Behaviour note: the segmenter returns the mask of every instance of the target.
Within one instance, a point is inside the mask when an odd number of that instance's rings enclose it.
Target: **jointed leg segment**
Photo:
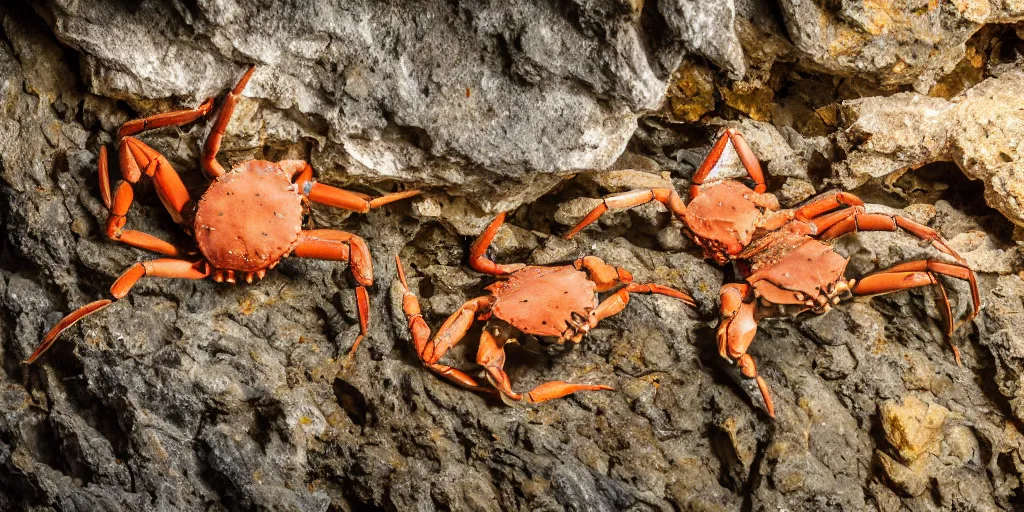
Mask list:
[[[504,347],[509,338],[509,331],[503,326],[489,326],[482,331],[477,359],[478,363],[485,368],[490,382],[503,394],[514,401],[525,401],[529,403],[537,403],[563,397],[576,392],[581,391],[614,390],[612,387],[603,385],[573,384],[562,381],[551,381],[540,384],[532,390],[524,394],[514,392],[509,379],[503,368],[505,361]]]
[[[570,239],[587,226],[591,224],[607,212],[626,209],[641,205],[653,201],[662,202],[676,217],[681,217],[685,212],[686,208],[681,198],[675,190],[670,188],[654,188],[629,191],[609,196],[603,199],[601,203],[590,212],[565,235],[565,239]]]
[[[766,184],[759,161],[740,133],[732,128],[728,128],[720,137],[705,160],[692,177],[689,195],[691,200],[699,194],[699,188],[721,158],[727,143],[731,142],[749,176],[755,183],[754,191],[763,194],[766,190]]]
[[[755,379],[764,400],[766,408],[770,416],[775,417],[774,406],[769,387],[763,378],[759,376],[753,359],[746,351],[756,335],[757,325],[757,304],[750,285],[733,283],[724,285],[721,291],[721,318],[717,331],[717,339],[721,356],[734,361],[745,377]]]
[[[487,249],[503,223],[507,214],[503,212],[496,216],[481,235],[472,244],[470,250],[469,265],[476,271],[492,275],[503,275],[511,273],[524,267],[522,264],[503,265],[490,260],[486,255]]]
[[[436,362],[452,347],[461,341],[479,313],[484,311],[490,306],[489,297],[482,297],[468,301],[455,313],[448,318],[431,340],[431,330],[422,316],[417,297],[409,288],[400,258],[396,254],[396,260],[399,278],[404,290],[403,301],[403,310],[408,320],[413,343],[418,356],[427,367],[444,378],[465,388],[488,392],[488,388],[480,386],[475,379],[462,371]]]
[[[409,190],[391,193],[375,198],[317,182],[307,178],[300,185],[303,194],[307,196],[311,201],[359,213],[365,213],[371,210],[387,204],[418,195],[422,192],[418,190]]]
[[[862,296],[881,294],[936,284],[940,293],[943,315],[946,320],[946,334],[957,364],[961,364],[960,350],[953,344],[952,335],[957,328],[972,319],[977,313],[980,301],[973,272],[968,268],[958,265],[929,260],[917,260],[900,264],[864,277],[854,284],[851,290],[853,294]],[[937,276],[942,275],[969,281],[972,289],[972,298],[975,308],[967,318],[955,323],[949,300],[944,286]]]
[[[102,309],[113,302],[126,296],[132,287],[144,276],[192,279],[203,279],[209,274],[205,269],[200,269],[196,262],[174,259],[158,259],[135,264],[123,273],[110,288],[113,299],[102,299],[83,306],[65,317],[54,326],[45,336],[42,342],[24,363],[31,364],[50,348],[62,332],[75,323],[85,317]]]
[[[367,333],[369,318],[369,301],[366,287],[373,284],[372,262],[368,246],[362,238],[346,232],[334,230],[304,230],[300,234],[297,244],[293,250],[293,254],[298,257],[347,262],[350,270],[357,284],[356,294],[360,325],[360,333],[350,350],[350,355],[354,353]]]
[[[255,66],[250,66],[234,88],[228,93],[223,102],[221,109],[205,143],[201,162],[202,167],[209,177],[213,178],[223,175],[225,171],[216,159],[220,144],[237,102],[254,71]]]

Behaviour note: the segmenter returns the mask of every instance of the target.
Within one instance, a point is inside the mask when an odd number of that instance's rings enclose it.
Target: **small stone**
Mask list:
[[[602,199],[581,197],[560,203],[558,208],[553,217],[554,221],[562,225],[571,226],[579,222],[588,213],[602,203]]]
[[[908,464],[914,462],[942,437],[943,427],[950,411],[941,405],[925,402],[910,394],[905,398],[902,404],[892,400],[883,403],[880,409],[882,424],[887,440],[895,450],[900,460]]]
[[[424,197],[420,199],[412,201],[412,208],[414,215],[432,218],[442,216],[442,206],[435,198],[429,197]]]
[[[779,200],[781,205],[785,207],[792,207],[802,202],[816,194],[814,186],[808,181],[797,178],[788,178],[780,190],[775,193]]]

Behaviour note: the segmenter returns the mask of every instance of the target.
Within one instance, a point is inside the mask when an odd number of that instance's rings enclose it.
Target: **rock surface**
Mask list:
[[[886,85],[913,84],[916,89],[926,92],[942,76],[950,72],[966,53],[965,42],[987,23],[1012,23],[1024,19],[1024,4],[1012,1],[1006,2],[983,0],[954,0],[947,2],[874,2],[858,0],[843,0],[836,2],[821,0],[780,0],[779,4],[794,45],[809,66],[833,74],[862,77]]]
[[[1024,297],[1023,267],[1015,216],[966,178],[1015,169],[998,151],[1015,140],[1012,92],[1020,88],[1017,35],[999,31],[989,38],[1003,47],[961,77],[966,91],[953,100],[892,95],[823,73],[910,81],[870,51],[828,60],[794,36],[790,4],[666,2],[577,1],[558,8],[548,4],[351,3],[344,9],[299,2],[289,11],[229,0],[139,3],[53,1],[0,7],[0,490],[0,510],[1017,510],[1024,506]],[[765,416],[757,390],[717,354],[714,338],[719,288],[733,273],[703,260],[659,204],[607,216],[570,242],[557,237],[607,193],[647,186],[683,187],[723,125],[744,129],[768,172],[770,189],[790,204],[837,185],[939,230],[979,273],[984,310],[954,336],[965,361],[957,367],[945,342],[932,289],[848,302],[824,316],[764,321],[751,351],[775,394],[778,419]],[[358,216],[315,206],[310,223],[360,234],[372,248],[375,274],[370,334],[352,361],[345,356],[358,330],[352,280],[344,264],[289,257],[257,284],[232,286],[203,281],[144,279],[122,300],[77,324],[34,366],[20,363],[68,310],[102,297],[124,268],[153,256],[108,240],[95,169],[98,150],[128,118],[188,106],[223,92],[252,61],[261,64],[231,123],[221,160],[310,158],[323,181],[378,195],[406,182],[428,187],[426,196]],[[497,261],[552,264],[591,254],[632,270],[636,278],[688,289],[700,305],[694,310],[666,297],[635,296],[623,313],[603,322],[578,347],[547,347],[529,341],[510,349],[507,368],[517,391],[554,379],[613,385],[617,391],[584,393],[535,407],[514,407],[451,385],[422,368],[409,342],[393,260],[400,253],[432,327],[491,282],[464,266],[469,241],[499,209],[515,209],[491,246]],[[838,241],[854,276],[935,253],[902,233],[865,233]],[[208,186],[195,165],[208,126],[200,123],[141,136],[170,160],[195,195]],[[183,244],[190,243],[147,185],[140,185],[128,226]],[[955,51],[978,24],[1014,16],[1006,2],[983,17],[949,27],[943,23],[975,15],[941,7],[938,51]],[[475,375],[475,329],[446,359]],[[891,47],[903,34],[858,34],[854,43]],[[911,61],[922,76],[945,74],[947,59]],[[961,316],[967,306],[964,285],[950,282],[949,291]],[[858,3],[842,2],[846,18],[825,22],[855,24]],[[869,111],[920,124],[870,123]],[[933,106],[944,113],[936,128],[921,121]],[[693,75],[701,82],[686,93],[677,80]],[[738,170],[727,154],[720,175]],[[560,177],[590,167],[611,170]]]
[[[174,97],[193,105],[237,79],[246,62],[259,65],[246,94],[275,109],[250,112],[264,133],[242,145],[247,148],[308,138],[317,145],[312,163],[321,169],[346,168],[347,177],[397,180],[453,187],[475,196],[491,211],[515,206],[492,198],[512,193],[519,203],[534,199],[550,188],[553,182],[523,178],[530,172],[558,173],[609,166],[622,151],[643,111],[656,108],[665,92],[668,76],[688,52],[703,56],[742,75],[745,67],[733,23],[735,15],[731,0],[712,10],[692,0],[662,1],[659,12],[641,12],[642,4],[621,0],[576,2],[563,8],[536,2],[459,5],[434,0],[406,8],[403,2],[300,3],[203,1],[190,5],[151,1],[127,11],[119,1],[69,2],[54,0],[36,6],[61,42],[81,52],[81,73],[90,93],[126,100],[144,111],[156,107],[150,100]]]
[[[1020,154],[1024,141],[1024,71],[1013,70],[986,80],[950,101],[913,93],[902,93],[887,97],[862,98],[844,103],[844,130],[840,137],[848,158],[835,167],[836,175],[847,187],[859,185],[870,178],[884,178],[893,182],[911,168],[934,162],[952,161],[969,177],[984,182],[986,201],[1017,225],[1024,226],[1024,157]]]

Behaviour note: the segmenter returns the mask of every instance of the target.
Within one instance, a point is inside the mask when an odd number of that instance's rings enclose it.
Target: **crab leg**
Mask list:
[[[853,206],[863,206],[863,201],[853,194],[841,191],[836,191],[819,196],[800,206],[795,209],[795,218],[806,221],[842,207]]]
[[[118,132],[118,138],[134,135],[144,131],[168,126],[183,125],[194,121],[206,115],[211,109],[213,105],[213,98],[209,98],[197,108],[158,114],[140,119],[129,120],[122,125]]]
[[[369,303],[366,287],[373,285],[372,259],[368,247],[363,239],[347,232],[334,230],[305,230],[300,233],[297,243],[292,253],[298,257],[348,262],[350,270],[357,284],[356,294],[360,328],[360,332],[349,352],[350,355],[354,353],[367,333],[369,318]]]
[[[123,229],[126,223],[126,215],[133,201],[134,194],[131,185],[123,180],[118,182],[113,200],[110,197],[109,176],[107,151],[105,146],[101,146],[98,161],[101,190],[101,195],[110,212],[108,216],[106,233],[110,239],[135,247],[156,252],[170,256],[178,256],[182,254],[180,250],[168,242],[143,232]],[[183,193],[188,196],[182,185],[178,194]],[[152,173],[147,170],[147,175]]]
[[[193,279],[202,279],[210,274],[206,269],[201,270],[198,262],[175,259],[157,259],[149,261],[137,263],[125,271],[114,283],[109,290],[114,299],[104,299],[92,302],[71,313],[58,322],[44,337],[42,342],[24,363],[31,364],[50,348],[62,332],[75,323],[85,317],[102,309],[113,302],[126,296],[132,287],[144,276]]]
[[[360,213],[365,213],[371,210],[385,205],[394,202],[421,194],[420,190],[408,190],[391,193],[375,198],[362,194],[323,184],[307,178],[304,182],[297,181],[301,189],[302,194],[314,202]]]
[[[472,244],[470,250],[469,265],[476,271],[492,275],[503,275],[511,273],[524,267],[526,265],[520,264],[504,265],[496,263],[487,257],[486,253],[489,246],[505,219],[507,213],[503,212],[496,216],[481,235]]]
[[[106,229],[107,236],[112,240],[121,242],[131,246],[171,256],[180,256],[183,252],[170,243],[152,235],[139,231],[124,229],[127,220],[126,215],[133,201],[133,190],[130,184],[124,181],[119,181],[112,201],[105,197],[109,211]],[[109,195],[109,183],[107,179],[107,167],[106,148],[101,146],[99,160],[99,164],[101,179],[101,192],[103,183],[108,183],[104,195]]]
[[[615,390],[611,387],[603,385],[573,384],[562,381],[553,381],[542,383],[524,395],[518,394],[512,390],[510,381],[503,369],[505,362],[504,346],[508,340],[509,334],[506,327],[498,326],[490,326],[481,333],[480,345],[477,358],[477,362],[484,367],[491,382],[502,394],[515,401],[525,401],[529,403],[537,403],[563,397],[579,391]]]
[[[755,379],[764,401],[767,412],[771,417],[775,417],[774,406],[769,387],[762,377],[758,375],[753,358],[746,353],[756,334],[757,328],[757,306],[750,285],[733,283],[723,286],[720,293],[721,301],[721,319],[716,333],[720,354],[724,358],[733,360],[745,377]]]
[[[685,214],[686,208],[681,198],[675,190],[670,188],[654,188],[629,191],[605,197],[601,204],[597,206],[572,228],[565,238],[570,239],[587,226],[594,222],[608,211],[627,209],[654,201],[660,202],[679,218]]]
[[[663,285],[653,283],[649,284],[630,283],[601,302],[595,310],[595,318],[599,321],[619,313],[628,305],[631,293],[658,294],[667,296],[682,300],[683,302],[692,307],[697,307],[694,299],[688,294]]]
[[[298,185],[301,190],[305,183],[311,180],[313,172],[311,165],[307,162],[303,160],[284,160],[278,162],[278,163],[290,177],[294,177],[293,182]]]
[[[478,312],[485,311],[490,305],[490,297],[482,297],[468,301],[462,308],[447,319],[431,341],[431,330],[422,316],[417,297],[409,288],[400,258],[396,254],[396,260],[399,278],[404,291],[403,298],[403,310],[409,322],[409,328],[417,355],[424,364],[433,371],[448,380],[465,388],[482,391],[489,391],[480,385],[464,371],[436,363],[451,347],[460,342],[472,324]]]
[[[959,349],[953,344],[952,334],[960,326],[974,318],[978,312],[980,299],[971,269],[957,265],[928,260],[918,260],[900,264],[890,268],[869,275],[856,282],[851,289],[852,293],[860,296],[883,294],[913,288],[934,285],[939,287],[943,305],[942,311],[947,323],[946,334],[958,365],[962,363]],[[971,283],[974,308],[969,316],[958,323],[954,323],[953,315],[946,291],[941,281],[937,278],[936,274],[967,280]]]
[[[159,198],[176,223],[180,224],[184,222],[184,212],[192,200],[178,174],[164,157],[148,145],[133,137],[124,137],[119,148],[120,166],[126,180],[135,184],[143,173],[153,180]]]
[[[691,186],[689,192],[690,201],[697,196],[701,185],[721,158],[727,142],[731,141],[734,148],[750,178],[755,182],[754,192],[763,193],[767,190],[760,163],[740,133],[733,128],[728,128],[720,137],[702,164],[691,178]]]
[[[206,140],[201,160],[202,167],[209,177],[217,177],[223,175],[225,171],[216,159],[220,144],[237,102],[254,71],[254,64],[245,72],[237,84],[227,95],[224,100],[217,118]]]
[[[863,206],[855,206],[848,209],[839,211],[816,218],[809,221],[817,228],[820,240],[831,240],[849,233],[863,231],[895,231],[902,229],[920,238],[929,242],[938,250],[952,257],[961,265],[965,265],[965,261],[956,251],[949,247],[939,234],[935,230],[899,215],[895,215],[876,213],[867,213]]]

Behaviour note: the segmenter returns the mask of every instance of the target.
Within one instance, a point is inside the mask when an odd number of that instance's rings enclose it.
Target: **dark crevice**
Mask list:
[[[340,378],[335,378],[332,385],[333,392],[338,404],[346,413],[354,424],[363,428],[367,423],[367,414],[368,408],[365,396],[354,386]]]
[[[754,459],[752,463],[747,481],[742,492],[743,500],[741,507],[741,512],[750,512],[754,510],[754,496],[755,492],[760,486],[762,482],[762,467],[766,461],[766,452],[772,436],[770,434],[765,438],[759,439],[756,446]],[[773,431],[774,427],[769,429]]]

